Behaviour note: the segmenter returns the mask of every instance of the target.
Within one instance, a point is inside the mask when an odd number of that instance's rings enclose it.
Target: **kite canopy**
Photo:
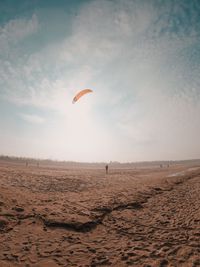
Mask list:
[[[90,89],[85,89],[83,90],[82,90],[75,95],[75,97],[74,97],[72,102],[73,104],[79,100],[79,98],[80,98],[84,95],[88,93],[94,92]]]

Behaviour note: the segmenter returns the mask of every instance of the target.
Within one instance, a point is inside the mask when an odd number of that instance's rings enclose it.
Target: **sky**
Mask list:
[[[200,158],[200,4],[198,0],[81,0],[77,1],[59,0],[19,0],[0,0],[0,154],[61,160],[92,162],[118,161],[123,162],[165,160],[176,160]],[[91,88],[93,92],[81,98],[76,104],[71,104],[75,94],[85,88]]]

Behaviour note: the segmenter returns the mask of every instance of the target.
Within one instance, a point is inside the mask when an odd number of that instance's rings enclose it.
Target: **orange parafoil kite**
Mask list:
[[[82,90],[75,95],[75,97],[74,97],[72,102],[73,104],[79,100],[79,98],[80,98],[84,95],[88,93],[94,92],[90,89],[85,89],[83,90]]]

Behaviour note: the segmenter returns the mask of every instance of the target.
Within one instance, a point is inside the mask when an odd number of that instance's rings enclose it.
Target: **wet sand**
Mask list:
[[[177,165],[166,168],[149,168],[126,170],[112,169],[107,176],[104,169],[66,169],[50,167],[23,166],[0,162],[0,267],[25,267],[32,266],[36,267],[77,266],[164,266],[200,266],[200,168],[191,166]]]

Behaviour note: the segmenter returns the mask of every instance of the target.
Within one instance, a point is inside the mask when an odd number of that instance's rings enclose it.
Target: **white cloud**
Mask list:
[[[34,13],[33,15],[29,20],[25,19],[15,19],[11,20],[4,25],[0,27],[0,49],[2,54],[9,48],[8,46],[15,44],[20,41],[34,33],[38,30],[39,25],[37,17]]]
[[[33,114],[19,114],[22,119],[30,123],[35,123],[33,124],[37,123],[35,124],[41,124],[45,122],[45,119],[43,117]]]

